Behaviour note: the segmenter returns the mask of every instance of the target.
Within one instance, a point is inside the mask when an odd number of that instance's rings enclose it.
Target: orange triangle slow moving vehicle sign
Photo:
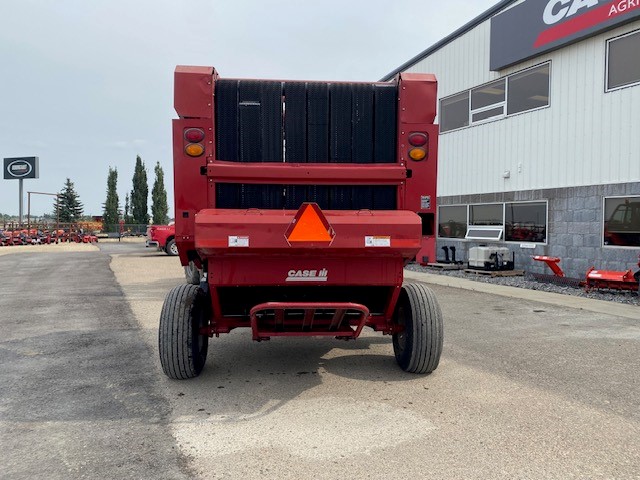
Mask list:
[[[331,244],[335,234],[324,215],[317,204],[313,203],[303,203],[285,234],[287,241],[291,244],[302,244],[300,243],[326,245]]]

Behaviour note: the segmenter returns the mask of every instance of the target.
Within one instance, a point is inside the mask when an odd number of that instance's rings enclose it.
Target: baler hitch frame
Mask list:
[[[339,339],[357,339],[370,316],[369,308],[361,304],[346,302],[321,302],[317,303],[299,302],[266,302],[253,307],[250,312],[250,320],[254,341],[269,340],[271,336],[307,336],[311,334],[315,336],[334,336]],[[302,323],[295,321],[290,325],[300,325],[300,330],[288,329],[287,315],[298,315],[302,312]],[[268,330],[264,328],[266,322],[260,320],[266,320],[270,316],[268,312],[273,312],[273,328]],[[354,320],[346,318],[349,312],[358,314]]]

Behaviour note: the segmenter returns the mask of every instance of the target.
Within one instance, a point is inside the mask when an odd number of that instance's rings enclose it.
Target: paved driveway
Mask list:
[[[640,466],[640,318],[591,311],[533,300],[435,285],[446,321],[444,354],[438,371],[428,376],[407,375],[396,367],[389,338],[369,332],[353,343],[324,339],[275,339],[255,344],[246,330],[210,340],[210,355],[202,377],[188,381],[170,381],[162,375],[157,358],[157,321],[165,292],[183,280],[177,259],[144,248],[143,244],[104,245],[95,253],[6,255],[0,258],[0,274],[13,273],[15,280],[0,287],[0,363],[0,436],[3,472],[9,478],[32,478],[46,472],[49,478],[368,478],[508,479],[639,478]]]

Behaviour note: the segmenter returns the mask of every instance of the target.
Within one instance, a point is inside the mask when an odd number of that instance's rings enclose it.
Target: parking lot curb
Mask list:
[[[405,280],[409,280],[484,293],[539,302],[559,306],[618,316],[640,321],[640,307],[574,296],[492,284],[442,275],[410,271],[405,269],[404,274]]]

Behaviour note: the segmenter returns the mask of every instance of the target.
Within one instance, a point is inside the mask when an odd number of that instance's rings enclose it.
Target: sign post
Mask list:
[[[19,181],[19,225],[22,226],[23,212],[23,197],[24,199],[23,190],[23,178],[20,178]]]
[[[19,225],[22,226],[23,208],[23,181],[25,178],[32,179],[39,178],[39,157],[17,157],[13,158],[4,158],[4,179],[19,179]]]

